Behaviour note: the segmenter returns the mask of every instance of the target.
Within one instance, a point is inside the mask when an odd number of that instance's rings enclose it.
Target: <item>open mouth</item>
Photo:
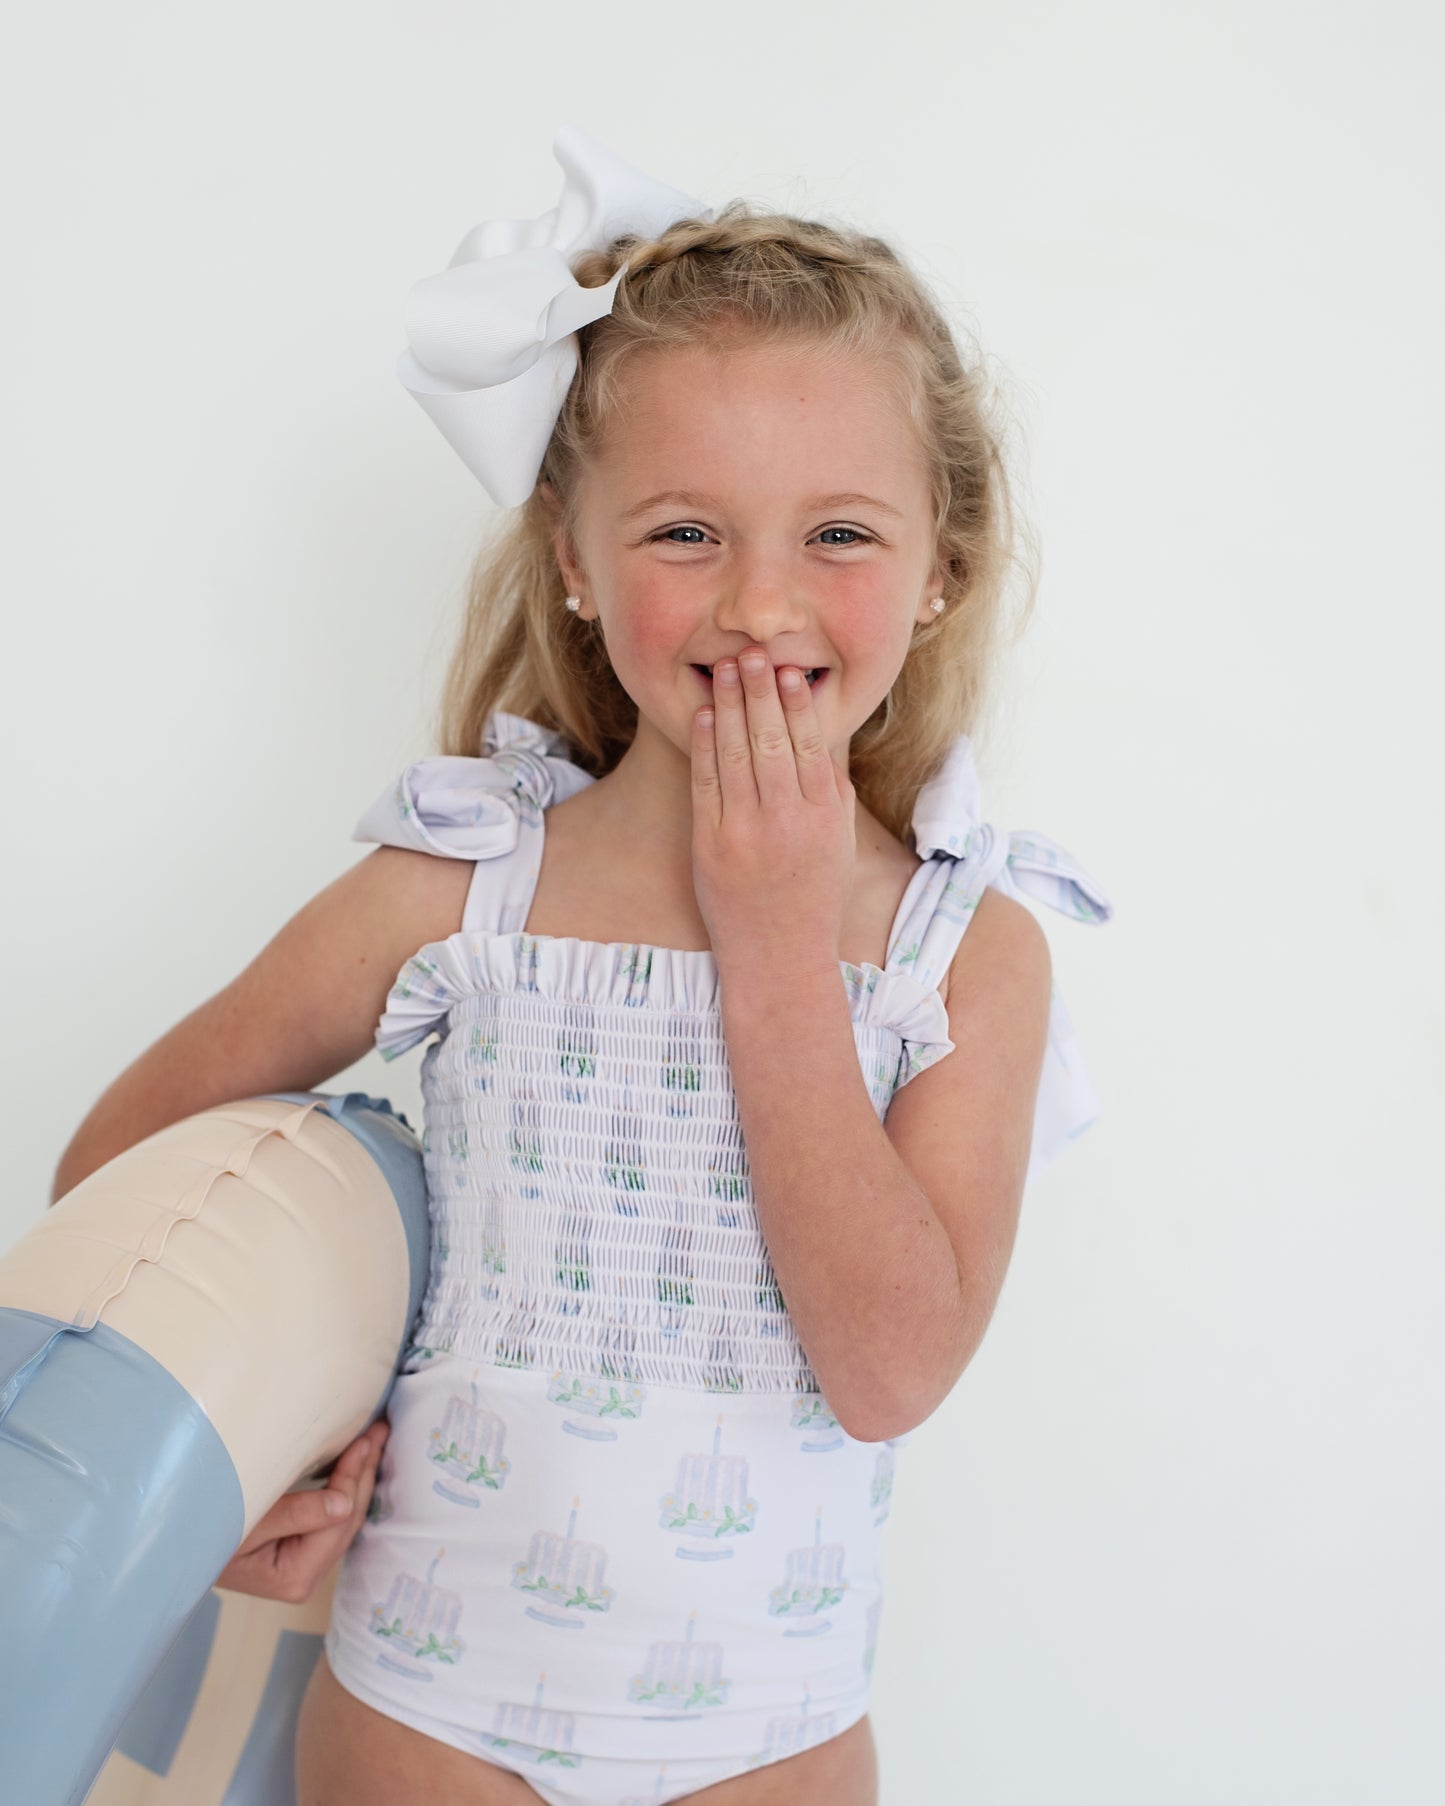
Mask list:
[[[811,689],[816,689],[826,677],[829,667],[818,667],[804,671],[805,680]],[[691,668],[698,673],[701,679],[711,688],[712,670],[710,666],[694,664]]]

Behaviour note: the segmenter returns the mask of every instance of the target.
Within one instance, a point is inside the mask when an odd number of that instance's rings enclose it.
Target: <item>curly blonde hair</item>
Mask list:
[[[920,280],[882,239],[732,201],[710,221],[682,219],[651,241],[628,235],[576,260],[572,272],[583,287],[601,286],[625,265],[611,311],[578,333],[579,366],[561,410],[532,495],[484,540],[471,569],[464,622],[440,699],[440,740],[443,753],[476,755],[486,717],[500,707],[563,733],[574,761],[596,778],[612,770],[635,736],[638,711],[612,671],[599,626],[561,607],[564,586],[552,539],[557,525],[574,541],[579,474],[626,403],[626,360],[643,349],[715,346],[721,335],[897,363],[904,378],[901,400],[924,448],[934,506],[936,563],[948,574],[943,615],[915,629],[909,652],[887,696],[851,737],[848,772],[861,803],[901,841],[912,847],[910,821],[919,788],[935,773],[959,731],[977,737],[992,699],[990,685],[1003,645],[1023,631],[1037,597],[1037,557],[1031,529],[1019,526],[981,368],[965,369],[952,333]],[[1014,633],[1006,630],[1006,605],[1015,568],[1027,579]]]

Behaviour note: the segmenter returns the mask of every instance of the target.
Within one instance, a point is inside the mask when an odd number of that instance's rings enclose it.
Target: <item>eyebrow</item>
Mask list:
[[[690,507],[714,507],[718,505],[716,498],[696,492],[672,490],[650,496],[624,512],[620,519],[629,522],[656,506],[666,503],[675,503]],[[864,505],[899,518],[904,518],[900,510],[877,498],[851,492],[816,496],[802,504],[809,509],[827,508],[846,505]]]

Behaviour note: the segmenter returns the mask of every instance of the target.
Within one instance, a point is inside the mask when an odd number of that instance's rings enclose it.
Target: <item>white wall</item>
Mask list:
[[[1046,573],[1009,734],[984,767],[990,816],[1057,837],[1102,881],[1119,913],[1101,934],[1041,911],[1106,1115],[1031,1194],[995,1324],[959,1389],[902,1455],[874,1709],[888,1806],[1126,1806],[1433,1801],[1441,1776],[1441,1105],[1445,1074],[1438,779],[1441,234],[1438,13],[1423,6],[1343,4],[813,6],[302,4],[100,6],[91,0],[12,24],[4,85],[4,599],[8,999],[1,1109],[11,1164],[0,1242],[39,1217],[60,1150],[94,1098],[153,1038],[232,977],[289,914],[364,851],[347,838],[361,811],[424,740],[464,570],[490,503],[393,375],[404,295],[479,218],[537,214],[557,198],[552,132],[574,120],[644,169],[718,203],[736,193],[851,220],[889,235],[971,322],[1009,385]],[[388,1068],[374,1055],[327,1087],[385,1094],[419,1123],[415,1056]]]

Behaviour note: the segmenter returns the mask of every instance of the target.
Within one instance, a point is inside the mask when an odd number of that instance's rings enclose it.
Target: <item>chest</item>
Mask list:
[[[585,818],[565,804],[549,811],[539,873],[524,926],[533,935],[577,938],[600,943],[631,943],[689,951],[710,949],[708,930],[696,902],[689,873],[659,871],[656,860],[619,858],[616,847],[604,846]],[[905,891],[922,863],[891,836],[869,834],[857,850],[854,889],[844,916],[836,958],[855,964],[886,968],[889,941]],[[947,975],[938,987],[946,1001]]]

